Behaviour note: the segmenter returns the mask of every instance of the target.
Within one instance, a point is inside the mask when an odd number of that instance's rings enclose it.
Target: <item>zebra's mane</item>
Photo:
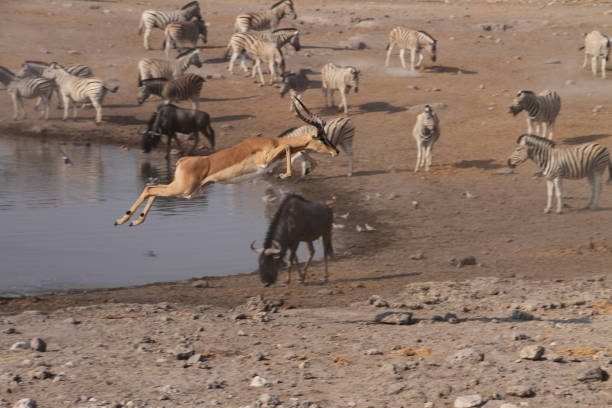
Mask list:
[[[287,136],[291,133],[297,129],[299,128],[297,127],[293,127],[284,131],[280,134],[275,137],[280,138],[282,138]]]
[[[279,1],[273,4],[270,8],[271,9],[273,9],[277,7],[283,3],[288,2],[288,3],[292,3],[292,1],[290,0],[279,0]]]
[[[167,78],[163,78],[159,77],[161,78],[150,78],[141,80],[141,83],[145,83],[162,82],[167,82],[168,80]]]
[[[6,86],[16,78],[15,74],[6,68],[2,66],[0,66],[0,82],[1,82]]]
[[[299,32],[300,31],[296,28],[279,28],[271,31],[272,33],[276,33],[280,32],[285,31]]]
[[[178,59],[190,53],[197,50],[195,48],[191,48],[181,53],[176,56],[176,59]]]
[[[419,30],[418,32],[426,36],[432,43],[436,43],[437,42],[430,34],[425,31]]]
[[[28,61],[24,61],[24,64],[41,65],[45,66],[49,66],[50,64],[46,62],[41,61],[29,60]]]
[[[184,10],[188,8],[192,7],[196,5],[199,6],[199,5],[198,1],[193,1],[191,2],[186,4],[179,9]]]
[[[517,97],[518,96],[523,93],[526,94],[536,95],[535,94],[533,91],[529,90],[521,90],[517,93]]]
[[[525,144],[529,146],[533,146],[545,148],[550,149],[548,148],[553,148],[557,145],[551,140],[535,135],[528,134],[524,134],[519,136],[517,140],[517,144]]]

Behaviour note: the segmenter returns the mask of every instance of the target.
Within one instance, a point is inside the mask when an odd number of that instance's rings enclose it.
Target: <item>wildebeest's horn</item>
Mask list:
[[[281,251],[281,245],[275,240],[272,241],[272,246],[269,248],[265,249],[263,253],[267,255],[271,255],[280,253]]]
[[[326,122],[317,115],[310,112],[299,98],[293,95],[292,100],[292,104],[293,110],[298,117],[305,122],[314,126],[318,128],[324,128]]]
[[[254,252],[258,254],[262,254],[264,251],[264,249],[262,248],[256,248],[254,247],[255,241],[253,241],[250,246],[250,249]]]

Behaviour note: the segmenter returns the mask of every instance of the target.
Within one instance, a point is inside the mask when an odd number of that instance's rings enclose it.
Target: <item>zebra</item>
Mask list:
[[[251,77],[255,78],[258,72],[261,84],[260,86],[266,85],[261,68],[261,63],[264,62],[268,64],[270,73],[270,85],[273,84],[277,76],[282,76],[285,70],[285,61],[281,50],[277,47],[276,43],[266,41],[253,38],[246,50],[250,58],[252,58],[255,62],[252,69],[252,73]]]
[[[523,110],[528,113],[527,123],[528,127],[527,134],[538,134],[543,137],[553,138],[555,121],[561,109],[561,100],[559,96],[555,91],[549,90],[545,90],[536,96],[533,91],[527,90],[520,90],[517,94],[513,104],[509,108],[509,112],[515,116]],[[533,129],[535,123],[535,133]]]
[[[191,48],[196,48],[197,43],[200,38],[202,39],[203,43],[207,44],[207,25],[202,19],[189,22],[174,22],[170,23],[166,26],[164,31],[165,35],[164,41],[162,47],[165,51],[167,57],[170,49],[174,47],[180,51],[184,48],[183,45],[187,43],[191,45]]]
[[[291,93],[290,94],[292,100],[294,96],[301,100],[302,98],[302,94],[308,89],[310,82],[306,74],[308,70],[306,69],[300,69],[297,73],[289,72],[282,74],[282,83],[280,93],[282,99],[287,92]],[[292,111],[293,103],[290,103],[290,111]]]
[[[235,23],[235,32],[246,32],[251,30],[258,31],[269,29],[273,29],[277,27],[279,23],[286,14],[292,15],[294,20],[297,19],[297,15],[294,9],[293,0],[280,0],[273,4],[270,9],[262,12],[245,13],[237,16]]]
[[[139,73],[138,76],[138,86],[142,86],[142,81],[147,79],[158,78],[171,79],[179,77],[192,65],[198,68],[202,68],[202,62],[199,50],[195,49],[189,49],[178,55],[175,59],[171,60],[152,58],[144,58],[139,61],[138,66]]]
[[[190,21],[194,18],[201,20],[202,18],[198,1],[192,1],[179,9],[170,11],[151,10],[147,10],[142,13],[138,32],[139,36],[144,30],[144,48],[149,50],[149,38],[153,28],[158,28],[164,30],[169,23],[176,22]]]
[[[163,78],[149,79],[141,81],[142,84],[138,98],[138,104],[142,104],[151,95],[157,95],[163,98],[166,104],[170,104],[176,101],[190,99],[192,102],[192,107],[195,112],[198,108],[200,92],[205,81],[201,76],[189,73],[171,80],[168,80]]]
[[[353,172],[353,140],[355,133],[355,126],[352,120],[346,117],[338,117],[333,119],[325,124],[325,131],[329,140],[333,145],[341,147],[348,157],[348,171],[347,176],[352,176]],[[300,159],[302,162],[302,177],[312,172],[318,163],[305,152],[301,152],[292,156],[291,160],[292,166]],[[287,137],[307,134],[312,131],[312,126],[307,125],[296,128],[290,128],[276,137]]]
[[[32,77],[40,77],[45,68],[49,67],[49,63],[40,61],[25,61],[22,65],[20,70],[16,75],[21,78]],[[64,66],[65,70],[72,75],[85,78],[91,77],[93,76],[93,72],[89,66],[82,64],[69,64]],[[57,86],[54,91],[57,97],[58,104],[57,105],[58,109],[63,109],[59,89]]]
[[[228,44],[225,56],[226,60],[230,53],[232,53],[228,69],[232,74],[235,61],[240,55],[241,59],[241,66],[244,72],[248,74],[248,69],[245,63],[245,58],[248,51],[253,45],[254,41],[261,40],[276,43],[276,46],[281,50],[286,44],[290,44],[296,52],[300,51],[301,47],[299,39],[299,30],[292,28],[282,28],[271,31],[261,32],[237,33],[233,34]]]
[[[328,63],[323,67],[321,72],[322,82],[322,90],[324,94],[326,106],[329,107],[328,100],[328,96],[332,107],[335,104],[333,95],[336,90],[340,91],[344,113],[348,115],[348,110],[346,98],[346,94],[353,88],[355,93],[358,93],[359,83],[359,76],[360,72],[357,68],[349,66],[340,66],[332,63]]]
[[[0,67],[0,80],[7,88],[8,93],[10,94],[13,102],[14,110],[13,120],[18,120],[21,115],[21,119],[26,119],[27,115],[23,103],[23,98],[31,99],[38,98],[35,108],[36,110],[42,104],[41,114],[40,117],[48,121],[49,115],[49,107],[52,94],[56,88],[55,81],[48,79],[39,77],[27,78],[20,78],[12,72],[4,67]]]
[[[557,213],[562,213],[562,179],[581,179],[587,177],[591,188],[591,195],[586,208],[597,209],[602,186],[602,177],[607,167],[609,174],[608,181],[612,180],[612,166],[608,149],[600,144],[589,143],[567,148],[558,148],[553,141],[536,135],[523,134],[518,138],[516,147],[508,160],[509,167],[513,168],[530,159],[539,167],[547,183],[547,204],[543,212],[549,213],[552,206],[552,197],[554,192],[557,200]]]
[[[425,105],[423,112],[418,115],[413,130],[413,136],[416,142],[417,148],[417,159],[414,172],[418,172],[419,168],[425,167],[426,172],[430,170],[432,158],[432,153],[433,147],[440,135],[440,128],[438,116],[429,105]]]
[[[606,67],[610,52],[610,41],[607,36],[598,31],[592,31],[591,33],[585,34],[584,46],[579,49],[585,49],[585,54],[583,68],[587,68],[588,58],[591,55],[591,68],[593,76],[597,76],[597,60],[601,57],[601,72],[602,78],[606,78]]]
[[[432,62],[436,62],[437,46],[437,41],[431,35],[424,31],[411,30],[401,27],[395,27],[389,34],[388,44],[386,48],[387,52],[385,67],[389,67],[389,62],[393,47],[397,45],[400,49],[399,57],[403,68],[406,68],[405,58],[404,57],[405,49],[409,49],[411,54],[411,70],[415,72],[415,66],[420,68],[423,60],[423,50],[427,51],[431,58]],[[414,63],[418,53],[418,62]]]
[[[63,120],[67,120],[69,106],[71,101],[75,103],[73,107],[73,119],[76,120],[77,112],[77,108],[76,103],[82,103],[90,101],[96,111],[96,124],[100,123],[102,119],[102,103],[107,91],[115,93],[118,89],[118,86],[112,87],[107,86],[103,81],[97,78],[82,78],[70,74],[60,65],[56,63],[51,63],[43,72],[43,77],[51,79],[54,79],[60,91],[64,104],[64,109]]]

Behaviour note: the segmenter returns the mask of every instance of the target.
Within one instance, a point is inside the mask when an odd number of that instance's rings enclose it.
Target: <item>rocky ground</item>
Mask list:
[[[305,92],[305,104],[328,119],[338,111],[324,107],[320,89],[319,67],[330,61],[361,68],[360,94],[349,94],[350,115],[356,125],[354,177],[346,178],[346,158],[321,158],[314,174],[307,181],[283,181],[283,187],[317,199],[335,197],[337,260],[331,264],[331,283],[321,284],[322,266],[314,265],[307,284],[263,288],[255,274],[147,286],[0,300],[0,396],[8,407],[25,398],[34,398],[40,407],[87,406],[208,406],[433,407],[455,406],[606,407],[612,403],[609,379],[611,340],[609,268],[612,254],[611,188],[604,188],[600,211],[581,211],[588,197],[586,181],[565,182],[565,215],[542,215],[546,189],[530,163],[510,173],[504,164],[525,124],[523,117],[514,118],[505,111],[518,89],[556,89],[564,101],[554,140],[567,145],[594,141],[610,147],[609,79],[594,78],[580,67],[582,34],[597,28],[610,34],[610,6],[599,2],[502,1],[486,2],[456,1],[438,2],[370,1],[356,6],[354,0],[298,1],[296,26],[302,31],[302,52],[288,52],[288,69],[310,68],[314,89]],[[147,8],[176,7],[184,2],[26,0],[0,3],[0,63],[15,71],[25,59],[89,64],[98,76],[121,87],[106,99],[103,125],[93,126],[93,110],[81,110],[77,122],[61,122],[55,109],[49,122],[32,119],[13,123],[9,96],[0,91],[0,132],[26,137],[59,138],[74,143],[112,143],[130,148],[139,144],[139,131],[159,101],[136,106],[136,63],[144,56],[162,57],[162,50],[145,51],[136,32],[140,13]],[[270,1],[201,1],[210,41],[202,50],[206,62],[200,73],[208,77],[200,105],[212,115],[219,149],[260,133],[271,137],[298,123],[274,87],[257,87],[250,79],[227,74],[223,55],[237,12],[268,5]],[[387,33],[397,24],[427,30],[439,40],[438,61],[416,75],[400,69],[396,54],[389,69],[383,67]],[[434,164],[429,174],[412,174],[416,153],[410,132],[420,105],[432,104],[442,120],[442,135],[434,153]],[[524,347],[544,347],[544,355],[535,360],[521,358]],[[48,344],[45,352],[18,349],[37,337]],[[152,44],[161,44],[160,31],[155,32]],[[375,231],[361,232],[367,222]],[[411,325],[384,324],[380,319]]]
[[[464,282],[417,283],[405,285],[389,298],[364,293],[363,300],[344,307],[295,308],[283,298],[254,297],[231,310],[208,305],[188,306],[167,303],[95,305],[65,308],[48,313],[32,310],[0,319],[0,377],[1,407],[24,398],[33,398],[40,407],[325,407],[507,407],[607,407],[612,403],[612,382],[607,379],[612,370],[612,307],[609,277],[534,282],[518,278],[479,278]],[[323,299],[335,297],[333,290],[320,289],[317,295]]]

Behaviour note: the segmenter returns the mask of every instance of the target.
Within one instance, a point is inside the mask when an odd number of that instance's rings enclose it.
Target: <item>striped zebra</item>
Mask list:
[[[179,77],[184,74],[187,69],[192,65],[198,68],[202,68],[202,62],[199,50],[189,49],[178,55],[175,59],[171,60],[152,58],[144,58],[139,61],[138,66],[138,86],[142,86],[141,81],[154,78],[163,78],[168,80]]]
[[[50,64],[46,62],[38,61],[25,61],[22,65],[20,70],[16,75],[21,78],[32,77],[40,77],[45,68],[47,68]],[[85,78],[92,77],[93,75],[91,68],[86,65],[80,64],[69,64],[64,66],[65,70],[72,75]],[[57,97],[57,101],[58,110],[62,108],[61,98],[59,90],[57,86],[54,91]]]
[[[297,19],[297,15],[294,9],[293,0],[280,0],[272,5],[269,10],[261,12],[246,13],[238,15],[235,22],[235,32],[259,31],[276,28],[285,15],[291,14],[294,20]]]
[[[299,30],[292,28],[282,28],[271,31],[242,33],[235,33],[231,37],[226,50],[225,58],[227,58],[232,52],[228,69],[233,75],[233,69],[235,61],[239,56],[241,59],[241,66],[244,72],[248,73],[249,71],[245,63],[246,55],[256,41],[264,41],[276,43],[277,48],[282,49],[285,45],[290,44],[297,53],[301,48],[299,37]]]
[[[567,148],[558,148],[553,141],[534,135],[522,134],[517,141],[517,146],[508,160],[508,165],[513,168],[530,159],[539,167],[547,183],[547,204],[544,212],[549,213],[552,206],[552,197],[554,192],[557,200],[557,213],[562,213],[562,179],[577,179],[588,178],[591,189],[591,195],[586,208],[597,209],[602,186],[602,177],[607,167],[610,175],[608,181],[612,180],[612,166],[608,149],[598,144],[589,143]]]
[[[27,78],[20,78],[12,72],[4,67],[0,67],[0,80],[7,88],[12,100],[14,108],[13,120],[26,119],[27,115],[23,103],[23,98],[29,99],[38,98],[35,107],[36,110],[42,103],[41,116],[39,117],[49,119],[49,107],[52,94],[56,88],[55,81],[48,79],[39,77]]]
[[[161,78],[153,79],[149,79],[141,81],[142,84],[138,98],[138,104],[142,104],[151,95],[156,95],[163,98],[165,104],[170,104],[176,101],[184,100],[188,99],[192,101],[192,107],[194,111],[198,110],[200,93],[205,79],[198,75],[189,73],[171,80]]]
[[[350,118],[344,117],[338,117],[333,119],[325,124],[325,131],[330,142],[335,146],[339,146],[346,154],[348,158],[348,177],[352,176],[353,170],[353,140],[355,133],[355,127],[353,122]],[[312,172],[318,163],[305,152],[301,152],[292,156],[291,160],[292,166],[301,159],[302,162],[302,177]],[[307,125],[301,127],[288,129],[277,137],[281,137],[279,138],[309,134],[312,132],[312,126]]]
[[[60,90],[64,105],[63,121],[67,119],[70,102],[74,102],[73,111],[73,119],[76,119],[77,113],[77,108],[76,103],[80,103],[91,102],[96,111],[96,124],[100,123],[102,119],[102,103],[107,91],[116,92],[119,86],[111,87],[107,86],[103,81],[97,78],[82,78],[69,74],[61,65],[52,62],[43,72],[43,77],[56,80],[55,81]]]
[[[433,147],[440,135],[440,128],[438,116],[429,105],[425,105],[423,112],[418,115],[413,130],[413,136],[416,142],[417,148],[417,159],[414,171],[415,172],[424,167],[426,171],[430,170],[432,159],[432,155]]]
[[[140,22],[138,34],[140,35],[144,32],[144,48],[149,50],[149,38],[153,28],[157,28],[164,30],[168,23],[189,21],[195,18],[201,21],[202,17],[198,1],[192,1],[179,9],[170,11],[150,10],[143,11]]]
[[[386,48],[387,52],[385,67],[388,67],[391,54],[395,45],[400,49],[399,57],[403,68],[406,68],[405,57],[404,58],[405,49],[409,50],[411,54],[411,70],[415,72],[415,66],[420,68],[423,60],[423,50],[427,51],[433,63],[436,61],[437,45],[437,41],[431,35],[424,31],[411,30],[401,27],[395,27],[389,34],[388,44]],[[415,62],[418,54],[418,61]]]
[[[559,96],[555,91],[549,90],[545,90],[537,95],[532,91],[526,90],[522,90],[518,92],[513,104],[509,108],[509,112],[515,116],[519,113],[524,110],[528,113],[527,123],[528,129],[528,134],[535,134],[553,139],[555,121],[561,109],[561,100]]]
[[[341,95],[343,109],[345,114],[348,114],[348,110],[346,96],[352,87],[355,93],[358,93],[359,83],[359,76],[360,72],[357,68],[349,66],[340,66],[332,63],[328,63],[323,67],[321,72],[322,82],[322,90],[324,94],[326,106],[329,107],[328,98],[332,106],[335,106],[334,97],[334,93],[337,89]],[[343,110],[341,106],[339,110]]]
[[[591,68],[593,76],[597,76],[597,65],[598,59],[601,59],[601,72],[602,78],[606,78],[606,66],[609,59],[610,51],[610,41],[607,36],[598,31],[593,31],[585,35],[584,46],[579,49],[585,49],[585,54],[583,68],[587,68],[588,58],[590,55],[591,59]]]
[[[176,48],[180,51],[184,48],[196,48],[198,39],[202,39],[203,43],[207,44],[207,25],[202,19],[189,22],[174,22],[167,25],[164,30],[165,36],[162,48],[164,48],[167,58],[171,48]],[[185,47],[186,43],[190,47]]]
[[[308,70],[306,69],[300,69],[297,73],[287,72],[282,75],[282,83],[280,93],[281,98],[283,98],[285,94],[289,92],[291,97],[291,101],[295,97],[302,101],[302,94],[308,89],[310,82],[306,74]],[[293,105],[293,101],[290,104],[290,111],[292,111]]]

